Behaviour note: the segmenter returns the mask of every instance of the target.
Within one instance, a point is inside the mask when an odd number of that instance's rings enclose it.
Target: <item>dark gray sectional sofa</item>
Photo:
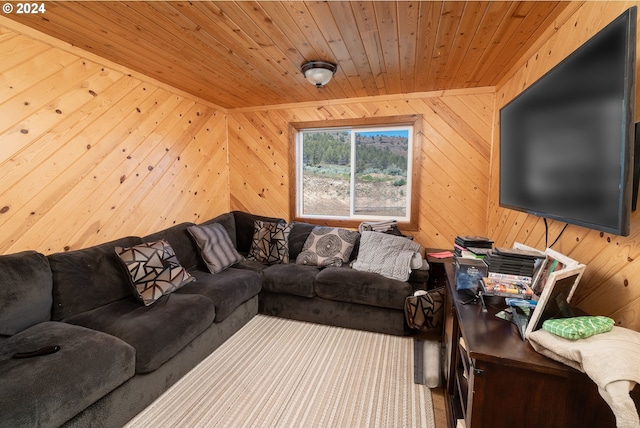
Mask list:
[[[198,247],[187,230],[194,223],[183,223],[144,237],[126,237],[93,247],[46,256],[33,251],[0,256],[0,427],[122,426],[248,322],[257,313],[398,335],[409,333],[403,311],[404,299],[417,289],[426,287],[427,271],[415,271],[407,282],[390,279],[374,273],[356,271],[348,267],[319,268],[294,263],[314,225],[294,222],[289,237],[290,263],[267,265],[247,260],[214,274],[210,273],[200,255]],[[133,297],[130,280],[114,249],[158,240],[163,238],[171,245],[179,262],[195,279],[147,307]],[[222,224],[240,254],[246,255],[251,245],[254,220],[284,221],[234,210],[202,224]],[[59,345],[58,352],[31,358],[13,358],[14,354]],[[350,258],[357,256],[357,246]]]

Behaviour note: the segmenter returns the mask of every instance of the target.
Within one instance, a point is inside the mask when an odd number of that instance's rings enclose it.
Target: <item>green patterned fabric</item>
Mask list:
[[[575,340],[589,337],[593,335],[610,331],[614,325],[614,321],[610,318],[603,316],[582,316],[578,317],[546,320],[543,324],[543,329],[563,338]]]

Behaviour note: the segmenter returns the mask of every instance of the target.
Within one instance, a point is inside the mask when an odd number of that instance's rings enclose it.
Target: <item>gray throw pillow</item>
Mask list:
[[[215,274],[220,272],[229,267],[244,260],[244,258],[234,247],[226,229],[220,224],[215,223],[197,226],[192,226],[187,229],[199,247],[201,255],[210,272]]]
[[[160,240],[153,242],[145,243],[129,247],[115,247],[115,252],[124,264],[130,277],[134,296],[148,306],[152,304],[161,297],[172,292],[186,284],[195,280],[180,264],[173,249],[167,241]]]

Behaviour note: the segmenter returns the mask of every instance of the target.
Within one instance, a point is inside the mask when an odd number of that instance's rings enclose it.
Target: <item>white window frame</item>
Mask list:
[[[419,181],[421,151],[422,117],[417,115],[383,118],[372,118],[366,119],[295,123],[290,124],[291,146],[291,182],[294,186],[290,193],[290,206],[291,216],[293,220],[332,226],[347,227],[357,227],[362,221],[397,220],[404,230],[418,230],[419,200]],[[355,136],[358,132],[385,131],[390,130],[408,130],[408,154],[406,200],[406,215],[402,217],[394,216],[377,216],[363,215],[354,213],[355,205]],[[303,131],[338,131],[345,130],[352,131],[351,138],[351,170],[350,215],[319,215],[303,214],[303,168],[301,136]]]

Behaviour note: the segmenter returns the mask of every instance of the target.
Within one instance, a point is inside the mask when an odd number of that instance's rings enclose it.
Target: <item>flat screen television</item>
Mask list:
[[[632,7],[600,31],[500,110],[500,179],[499,202],[501,206],[556,220],[618,235],[629,235],[632,204],[638,197],[633,194],[634,182],[639,181],[634,169],[635,128],[634,123],[636,28],[636,7]]]

